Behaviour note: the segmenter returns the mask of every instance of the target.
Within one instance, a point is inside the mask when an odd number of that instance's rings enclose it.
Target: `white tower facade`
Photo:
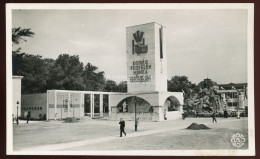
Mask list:
[[[157,23],[153,22],[150,23],[128,27],[126,29],[126,42],[127,64],[127,84],[129,93],[140,92],[167,92],[167,63],[166,42],[164,36],[165,32],[165,28],[161,25]]]

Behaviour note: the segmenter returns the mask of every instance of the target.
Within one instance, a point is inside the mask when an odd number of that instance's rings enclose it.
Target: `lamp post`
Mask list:
[[[17,103],[17,119],[16,117],[17,126],[19,124],[18,115],[19,105],[19,101],[17,101],[16,105]]]
[[[137,98],[135,96],[134,100],[135,104],[135,131],[137,131],[137,123],[136,112],[136,108]]]

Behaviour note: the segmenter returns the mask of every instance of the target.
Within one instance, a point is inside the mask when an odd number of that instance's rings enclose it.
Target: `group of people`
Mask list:
[[[213,123],[216,122],[217,124],[217,120],[216,119],[217,115],[215,111],[213,111],[212,118]],[[226,109],[224,111],[224,118],[228,118],[228,113]],[[236,116],[237,114],[237,119],[240,119],[240,111],[237,110]],[[186,117],[186,115],[183,111],[182,116],[183,121]],[[199,117],[200,117],[198,112],[196,112],[196,118]]]
[[[28,111],[26,117],[26,123],[30,123],[29,122],[31,118],[31,113],[32,112]],[[39,114],[39,121],[46,120],[46,114],[41,115],[43,114]],[[14,116],[14,114],[12,114],[13,123],[16,121],[18,125],[18,120],[17,116]]]

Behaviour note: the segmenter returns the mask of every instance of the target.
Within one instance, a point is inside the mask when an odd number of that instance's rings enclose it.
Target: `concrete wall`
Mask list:
[[[12,114],[15,116],[17,116],[17,105],[18,107],[18,116],[21,116],[21,82],[22,76],[13,76],[12,79],[12,85],[13,89],[12,87],[13,101],[13,110]],[[19,104],[16,103],[19,102]]]
[[[173,111],[171,112],[167,112],[166,114],[167,120],[172,120],[181,119],[182,117],[182,112],[178,111]]]
[[[110,119],[111,120],[120,120],[118,119],[123,118],[125,120],[135,120],[135,113],[116,113],[118,114],[113,114]],[[149,113],[138,113],[137,112],[136,117],[139,118],[139,121],[147,121],[152,120],[152,115]]]
[[[61,92],[57,91],[53,90],[55,91],[47,91],[48,95],[48,108],[47,112],[48,116],[48,119],[63,119],[67,117],[80,117],[84,116],[84,93],[80,92],[81,91],[75,92],[77,91],[71,92]]]
[[[46,107],[47,99],[46,93],[43,93],[39,94],[28,94],[22,95],[21,104],[22,109],[21,113],[22,112],[21,116],[25,118],[29,110],[31,113],[31,118],[38,119],[39,119],[39,115],[42,114],[42,115],[45,114],[47,115],[47,111]]]

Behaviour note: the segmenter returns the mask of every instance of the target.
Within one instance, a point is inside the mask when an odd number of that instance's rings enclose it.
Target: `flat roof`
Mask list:
[[[23,78],[23,76],[12,76],[12,78]]]
[[[156,24],[164,27],[163,25],[156,22],[151,22],[147,23],[135,25],[129,26],[125,28],[127,28],[136,26],[145,25],[149,24],[154,23]]]
[[[95,91],[85,91],[71,90],[47,90],[47,92],[67,92],[78,93],[82,93],[97,94],[125,94],[127,93],[121,92],[109,92]]]
[[[236,90],[217,90],[216,89],[217,93],[222,93],[235,92],[239,92]]]

